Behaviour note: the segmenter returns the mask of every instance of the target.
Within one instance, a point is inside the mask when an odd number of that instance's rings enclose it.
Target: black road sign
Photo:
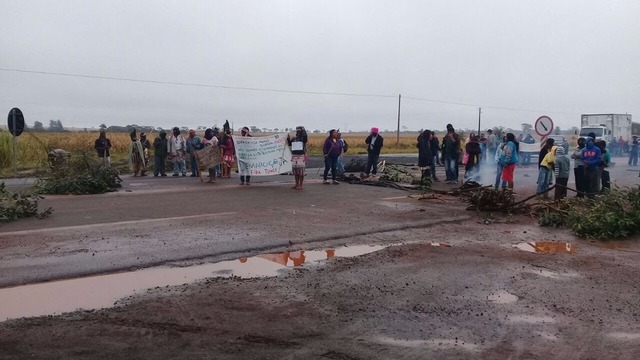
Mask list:
[[[23,114],[20,109],[14,108],[10,110],[8,117],[8,129],[13,135],[18,136],[23,132],[24,128],[24,118]]]

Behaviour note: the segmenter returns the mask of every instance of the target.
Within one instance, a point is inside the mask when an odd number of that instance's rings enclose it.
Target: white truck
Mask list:
[[[636,130],[639,124],[632,122],[632,115],[628,114],[581,114],[581,122],[580,137],[586,137],[593,132],[596,136],[596,140],[604,140],[608,143],[621,137],[626,141],[630,140],[633,134],[631,129]]]

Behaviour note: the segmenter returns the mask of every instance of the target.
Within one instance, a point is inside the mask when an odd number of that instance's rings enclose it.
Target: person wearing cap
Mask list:
[[[376,127],[372,127],[369,136],[365,139],[365,143],[367,146],[367,164],[365,170],[365,176],[368,177],[371,172],[374,176],[377,175],[377,170],[378,162],[381,150],[383,146],[383,137],[379,133],[379,129]]]
[[[173,177],[179,176],[180,171],[182,174],[182,176],[186,176],[186,164],[185,160],[186,148],[186,142],[180,131],[179,127],[174,127],[172,130],[172,134],[169,140],[169,156],[171,161],[173,161]]]
[[[94,147],[96,149],[98,157],[99,157],[104,165],[110,166],[110,152],[111,144],[110,140],[106,136],[106,131],[104,128],[100,128],[99,138],[95,140]]]
[[[167,175],[165,170],[166,166],[166,160],[169,149],[169,142],[166,136],[166,132],[162,129],[159,133],[159,137],[155,138],[153,143],[154,151],[154,177],[161,176],[165,177]]]
[[[556,148],[555,164],[555,168],[556,186],[554,196],[554,200],[558,200],[567,197],[567,185],[570,173],[571,166],[569,157],[566,156],[564,147],[560,146]]]
[[[628,165],[631,166],[637,166],[638,164],[638,159],[640,148],[640,144],[639,139],[637,135],[633,135],[631,141],[629,141],[629,156]]]
[[[142,146],[136,135],[136,130],[134,129],[130,134],[131,139],[131,143],[129,145],[129,165],[133,173],[133,176],[136,177],[141,170],[144,171],[145,164],[144,155],[144,151]],[[143,172],[142,177],[147,175]]]
[[[190,166],[192,174],[189,176],[194,177],[199,177],[199,168],[196,156],[195,151],[201,149],[202,143],[200,137],[196,136],[196,133],[194,129],[190,129],[188,137],[186,140],[186,150],[190,157]]]

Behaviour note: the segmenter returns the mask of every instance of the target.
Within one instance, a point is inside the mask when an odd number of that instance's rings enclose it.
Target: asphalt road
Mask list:
[[[123,176],[123,188],[118,192],[100,195],[72,196],[47,196],[41,202],[41,208],[52,207],[55,213],[46,219],[24,219],[0,226],[0,286],[5,286],[174,263],[224,260],[266,251],[283,249],[294,244],[303,244],[413,227],[445,221],[456,221],[469,215],[463,213],[451,213],[448,207],[435,203],[410,205],[402,201],[407,195],[406,191],[349,184],[321,185],[319,168],[309,168],[304,191],[291,190],[293,176],[253,177],[251,186],[239,186],[237,177],[221,180],[214,184],[201,184],[197,178],[169,177],[164,178]],[[537,174],[536,166],[529,166],[516,169],[516,192],[520,195],[534,193]],[[628,186],[640,183],[636,169],[625,165],[610,168],[613,184]],[[415,156],[385,156],[386,161],[408,164],[415,162]],[[14,188],[28,186],[28,182],[14,181]],[[441,182],[433,185],[440,188],[454,187]],[[486,176],[492,180],[491,169],[487,167]],[[443,168],[438,167],[439,176],[444,179]]]
[[[46,219],[26,219],[3,225],[0,229],[0,286],[6,286],[173,263],[224,260],[257,253],[261,251],[283,249],[294,244],[303,244],[410,227],[417,227],[437,222],[460,220],[467,214],[439,214],[436,206],[420,213],[415,206],[396,202],[407,197],[407,192],[385,188],[349,184],[323,185],[317,177],[309,175],[304,191],[292,190],[293,176],[253,178],[251,186],[240,186],[237,178],[220,180],[215,184],[200,183],[198,179],[188,177],[164,178],[123,176],[123,189],[117,192],[100,195],[70,196],[48,196],[40,202],[42,207],[53,207],[54,213]]]

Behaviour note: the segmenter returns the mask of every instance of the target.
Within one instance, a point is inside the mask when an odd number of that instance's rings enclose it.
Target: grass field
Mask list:
[[[27,171],[43,169],[47,166],[47,152],[53,149],[63,149],[72,153],[89,152],[94,153],[93,145],[98,136],[98,132],[72,132],[58,133],[36,132],[25,132],[17,138],[18,152],[18,167],[20,171]],[[398,146],[396,146],[396,133],[381,134],[385,139],[385,144],[382,153],[413,153],[417,152],[416,144],[417,132],[401,133]],[[11,134],[7,132],[0,132],[0,176],[8,176],[13,174],[12,159],[13,155],[12,138]],[[107,133],[112,145],[111,154],[113,163],[124,163],[130,140],[129,133]],[[364,141],[367,135],[366,133],[342,134],[349,145],[349,154],[366,154],[366,148]],[[309,155],[322,155],[322,146],[327,135],[323,134],[309,134],[308,149]],[[148,134],[149,141],[153,141],[158,134]]]
[[[74,153],[87,152],[94,153],[93,145],[98,136],[98,132],[72,132],[58,133],[36,132],[24,132],[18,139],[18,169],[24,171],[31,171],[47,168],[47,152],[53,149],[63,149]],[[396,133],[381,133],[386,140],[381,154],[404,153],[417,153],[416,140],[419,132],[405,132],[400,134],[399,142],[397,143]],[[13,153],[11,133],[6,132],[0,132],[0,177],[13,175],[12,159]],[[107,133],[112,145],[112,162],[118,166],[124,166],[130,138],[128,133]],[[343,137],[349,145],[349,154],[366,154],[366,148],[364,141],[368,133],[343,133]],[[309,134],[308,149],[309,155],[316,156],[322,154],[322,147],[327,134],[321,133],[317,134]],[[571,146],[575,146],[577,136],[568,136]],[[152,143],[157,134],[153,133],[147,136]],[[437,134],[441,139],[443,134]]]

